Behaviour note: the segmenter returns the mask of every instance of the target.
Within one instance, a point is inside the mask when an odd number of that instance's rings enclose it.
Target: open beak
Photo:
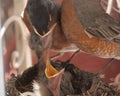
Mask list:
[[[51,65],[49,60],[47,60],[47,65],[46,66],[45,73],[47,77],[48,78],[50,78],[59,72]]]
[[[56,26],[56,23],[55,23],[46,34],[42,36],[43,35],[39,34],[37,30],[36,30],[34,26],[33,27],[33,28],[35,32],[40,38],[43,42],[43,49],[44,61],[46,65],[45,72],[46,76],[48,79],[48,86],[50,90],[51,90],[54,95],[55,96],[59,96],[59,91],[61,78],[63,73],[64,73],[64,69],[60,71],[57,70],[51,65],[49,57],[50,48],[52,44],[52,35],[53,31]]]
[[[47,36],[48,36],[52,33],[53,33],[54,28],[56,27],[57,23],[56,23],[54,24],[53,24],[49,31],[45,34],[43,35],[40,34],[34,26],[33,27],[34,30],[37,35],[41,38],[47,38]]]
[[[48,79],[49,78],[50,78],[59,72],[59,71],[54,68],[50,63],[49,56],[49,51],[47,51],[46,54],[46,66],[45,73]]]
[[[60,96],[60,84],[62,76],[64,72],[64,69],[63,69],[59,71],[54,68],[50,63],[50,61],[48,58],[46,65],[47,63],[45,71],[46,76],[48,79],[48,87],[54,95],[55,96]]]
[[[48,50],[46,61],[46,67],[45,72],[46,76],[48,79],[48,86],[51,91],[54,95],[55,96],[60,96],[60,84],[62,76],[64,72],[64,69],[63,69],[59,71],[54,68],[51,64],[49,58],[49,52]]]

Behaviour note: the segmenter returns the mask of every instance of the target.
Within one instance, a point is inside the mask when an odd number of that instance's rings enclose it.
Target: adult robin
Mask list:
[[[105,13],[100,4],[100,0],[63,0],[62,5],[61,18],[62,28],[66,37],[68,41],[76,45],[81,50],[87,53],[98,56],[104,58],[113,58],[120,59],[120,44],[119,46],[120,38],[120,22],[119,22],[115,20],[107,14]]]
[[[24,20],[27,26],[29,22],[30,27],[29,25],[28,27],[31,32],[31,39],[30,37],[31,44],[36,51],[36,55],[37,53],[39,57],[40,56],[40,52],[41,46],[41,36],[45,37],[45,34],[49,34],[47,33],[56,22],[56,26],[54,26],[52,33],[51,48],[55,50],[61,50],[72,45],[77,46],[77,48],[78,48],[84,52],[98,56],[104,58],[114,58],[119,59],[120,53],[119,43],[120,41],[119,37],[120,31],[120,22],[119,22],[115,20],[106,13],[104,11],[101,6],[99,1],[97,0],[92,1],[84,0],[63,0],[62,4],[61,6],[57,4],[52,0],[29,0],[26,7],[24,16],[23,20]],[[44,38],[43,42],[46,39]]]
[[[120,52],[119,43],[120,26],[120,22],[117,21],[110,17],[109,15],[105,13],[103,9],[102,9],[98,0],[92,0],[94,1],[88,0],[63,0],[62,4],[61,6],[57,5],[54,1],[50,0],[29,0],[26,7],[25,11],[26,13],[26,18],[30,21],[25,24],[29,23],[31,31],[31,41],[34,50],[35,48],[36,52],[36,53],[41,52],[49,46],[49,48],[51,48],[55,50],[59,50],[63,49],[72,45],[76,46],[81,50],[87,53],[95,55],[104,58],[115,58],[119,59]],[[52,76],[53,75],[58,73],[58,71],[51,66],[49,61],[47,58],[48,62],[46,62],[46,67],[47,67],[45,71],[48,78]],[[45,45],[45,48],[41,48],[42,45]],[[46,54],[50,54],[48,53],[50,52],[46,53]],[[48,55],[47,56],[48,59]]]
[[[104,58],[114,58],[119,59],[120,52],[119,49],[119,40],[120,26],[120,22],[119,22],[115,20],[106,13],[104,11],[101,6],[99,1],[97,0],[92,1],[84,0],[67,0],[69,1],[63,0],[61,7],[61,9],[59,5],[52,1],[48,0],[42,1],[44,0],[35,0],[34,2],[32,1],[34,0],[29,0],[26,9],[28,14],[30,18],[30,20],[32,24],[36,30],[36,33],[41,34],[46,33],[55,22],[57,23],[56,27],[54,28],[52,40],[52,44],[51,48],[55,50],[59,50],[63,49],[72,45],[76,46],[81,50],[87,53],[91,54]],[[46,6],[45,8],[42,6],[39,4],[43,4]],[[55,7],[50,7],[50,3],[51,5],[51,6],[55,5],[53,6]],[[32,2],[34,3],[31,4],[29,3]],[[51,10],[50,12],[48,11]],[[51,15],[51,20],[50,18]]]

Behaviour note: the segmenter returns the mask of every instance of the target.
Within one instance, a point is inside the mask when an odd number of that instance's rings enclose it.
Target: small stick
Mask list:
[[[107,68],[112,64],[114,64],[112,63],[116,60],[113,58],[101,69],[103,70],[100,70],[97,74],[98,76],[104,73]]]
[[[69,63],[72,59],[80,50],[76,50],[78,51],[75,51],[72,55],[66,62]]]

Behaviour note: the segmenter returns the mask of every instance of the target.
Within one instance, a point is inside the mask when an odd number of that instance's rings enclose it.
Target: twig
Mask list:
[[[103,70],[100,70],[97,74],[98,76],[104,73],[107,68],[112,64],[114,64],[112,63],[116,60],[113,58],[101,69]]]

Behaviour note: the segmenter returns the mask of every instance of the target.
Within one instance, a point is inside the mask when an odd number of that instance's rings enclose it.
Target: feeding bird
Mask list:
[[[34,45],[35,43],[35,46],[33,46],[33,50],[35,47],[36,53],[40,51],[40,60],[43,60],[43,65],[45,65],[39,68],[43,68],[43,73],[45,71],[49,83],[47,88],[50,88],[54,96],[59,96],[59,86],[60,78],[64,70],[62,70],[59,72],[54,68],[51,66],[48,56],[49,58],[49,48],[60,49],[72,44],[76,45],[79,49],[87,53],[88,53],[104,58],[115,58],[119,59],[119,41],[120,23],[112,18],[103,11],[98,1],[99,0],[94,0],[94,2],[90,0],[64,0],[61,6],[61,8],[55,7],[53,7],[54,3],[56,7],[56,4],[51,0],[39,0],[39,2],[36,1],[38,0],[29,0],[25,11],[26,14],[24,14],[28,20],[26,24],[28,23],[32,26],[29,26],[29,30],[31,30],[31,34],[33,34],[31,38],[32,44]],[[54,84],[54,80],[55,80],[58,79],[58,82]],[[55,45],[57,47],[53,47],[53,44],[57,44]],[[57,87],[53,86],[51,85],[57,85]],[[58,15],[59,18],[55,19]],[[60,36],[58,33],[56,32],[60,32]],[[59,48],[57,45],[61,45]],[[58,40],[64,40],[60,43],[61,41]],[[45,56],[43,56],[43,51],[44,53]],[[54,29],[58,30],[60,31],[54,31],[56,30]],[[44,20],[45,21],[47,22],[45,24]],[[29,7],[33,5],[33,7]],[[48,12],[46,13],[44,14],[44,12]],[[55,14],[56,12],[57,14],[56,16]],[[41,17],[39,16],[43,16],[43,18]],[[27,20],[25,19],[23,18],[23,20]],[[32,2],[32,3],[28,3],[30,2]],[[40,5],[40,6],[37,5],[41,4]],[[39,11],[41,10],[43,10],[43,11]],[[54,14],[52,14],[53,11]],[[59,10],[56,9],[58,8]],[[62,38],[64,39],[59,39]],[[53,43],[54,42],[55,42],[57,43]]]
[[[42,35],[48,31],[50,27],[53,23],[51,22],[56,22],[57,24],[55,28],[54,29],[52,37],[52,44],[51,49],[60,50],[64,49],[66,47],[71,47],[71,45],[78,46],[74,48],[79,48],[80,50],[89,54],[95,55],[99,57],[106,58],[114,58],[119,59],[120,51],[119,45],[120,39],[120,22],[114,19],[107,14],[103,9],[100,4],[100,0],[95,0],[91,1],[85,0],[63,0],[62,4],[60,5],[56,4],[53,0],[29,0],[26,9],[27,13],[32,24],[36,30],[37,35],[38,34],[42,34]]]
[[[53,30],[55,26],[54,24],[51,29],[47,32],[49,33],[43,36],[41,36],[41,50],[40,48],[41,52],[41,55],[39,59],[38,63],[24,71],[22,75],[16,80],[16,86],[18,87],[17,90],[22,90],[23,94],[29,94],[29,92],[25,92],[31,90],[32,89],[32,90],[34,94],[40,94],[35,96],[39,96],[41,94],[43,96],[59,96],[60,92],[59,91],[61,79],[63,72],[64,74],[64,69],[63,69],[59,71],[57,70],[51,65],[49,57],[49,51],[50,53],[49,49],[51,45],[51,43],[50,45],[52,38],[51,40],[52,35],[51,35]],[[30,87],[31,89],[29,89],[25,87],[28,87],[29,86],[30,86]],[[33,87],[34,88],[31,88],[31,86]]]
[[[59,88],[61,77],[64,71],[64,69],[58,72],[55,68],[54,69],[50,63],[49,56],[49,50],[53,44],[53,38],[52,38],[55,31],[58,30],[58,31],[61,30],[59,19],[60,15],[59,14],[60,9],[59,5],[55,4],[56,3],[51,0],[28,0],[24,13],[24,17],[23,20],[27,26],[30,32],[31,32],[30,41],[30,46],[36,53],[38,57],[40,62],[42,61],[42,65],[44,70],[41,72],[45,73],[48,80],[48,87],[52,92],[54,96],[59,96]],[[64,41],[64,39],[61,40]]]
[[[119,59],[120,53],[119,43],[120,39],[119,40],[120,28],[120,22],[115,20],[106,13],[105,13],[100,4],[99,0],[63,0],[62,4],[61,6],[55,3],[54,0],[28,0],[28,2],[24,12],[24,17],[23,19],[31,33],[30,42],[31,48],[33,48],[36,52],[37,55],[41,60],[42,52],[46,50],[45,54],[47,55],[45,56],[47,61],[44,63],[46,66],[45,72],[47,77],[49,78],[49,77],[53,79],[52,81],[56,80],[52,77],[56,74],[61,73],[59,72],[63,73],[63,71],[58,72],[55,68],[52,67],[48,58],[49,56],[49,49],[60,50],[64,49],[66,47],[71,47],[71,45],[75,46],[76,50],[78,48],[84,52],[104,58],[114,58]],[[55,96],[59,96],[59,92],[56,92],[59,90],[55,90],[54,92]],[[51,85],[49,85],[50,89]]]

